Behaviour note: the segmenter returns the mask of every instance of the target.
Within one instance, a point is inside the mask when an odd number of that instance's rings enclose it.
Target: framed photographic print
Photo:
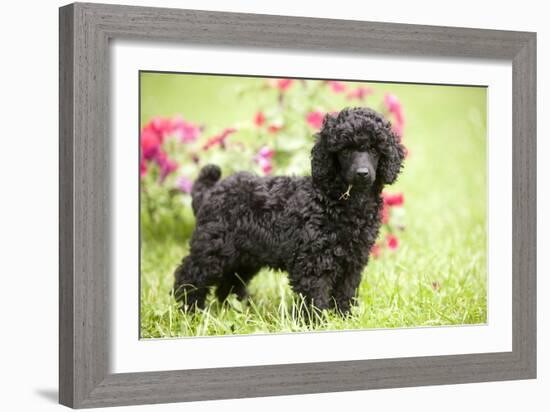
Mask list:
[[[77,408],[534,378],[536,374],[536,161],[536,35],[532,33],[77,3],[60,8],[60,403]]]

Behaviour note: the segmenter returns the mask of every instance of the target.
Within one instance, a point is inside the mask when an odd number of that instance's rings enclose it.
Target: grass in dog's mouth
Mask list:
[[[354,185],[350,184],[349,185],[346,191],[342,193],[342,194],[339,199],[342,200],[342,199],[345,200],[349,199],[351,195],[351,190],[353,186]]]

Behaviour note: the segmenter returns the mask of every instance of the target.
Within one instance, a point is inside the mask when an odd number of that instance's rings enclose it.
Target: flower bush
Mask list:
[[[321,126],[326,113],[335,112],[347,106],[369,106],[371,96],[382,93],[372,88],[345,82],[286,79],[267,79],[241,91],[238,95],[261,94],[266,97],[248,121],[223,126],[198,124],[182,116],[170,118],[154,117],[142,127],[140,135],[140,183],[142,235],[159,239],[169,236],[187,240],[191,234],[194,224],[190,195],[193,183],[201,167],[209,163],[215,163],[222,168],[224,177],[244,169],[261,175],[310,174],[310,149],[313,143],[313,136]],[[373,257],[396,250],[399,246],[399,232],[404,230],[404,193],[383,192],[384,209],[381,217],[383,224],[379,239],[371,251]],[[384,114],[391,122],[397,134],[403,139],[405,123],[403,107],[397,96],[384,92],[380,106],[374,108]]]

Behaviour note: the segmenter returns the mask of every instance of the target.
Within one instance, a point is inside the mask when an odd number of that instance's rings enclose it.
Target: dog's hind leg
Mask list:
[[[203,309],[205,305],[205,301],[210,287],[214,286],[219,283],[222,273],[222,267],[221,262],[211,258],[203,261],[192,254],[185,258],[175,272],[174,295],[177,301],[181,302],[182,309],[195,310],[196,308]]]
[[[193,310],[197,307],[200,308],[204,308],[204,304],[207,293],[207,287],[200,268],[194,263],[192,255],[189,255],[183,259],[182,263],[177,268],[175,272],[175,281],[173,291],[175,299],[182,304],[182,309],[187,308]]]
[[[244,268],[242,267],[229,273],[224,275],[216,290],[216,295],[220,303],[224,301],[230,293],[235,293],[238,299],[243,301],[247,296],[247,292],[246,287],[251,278],[257,273],[258,269],[254,268]]]

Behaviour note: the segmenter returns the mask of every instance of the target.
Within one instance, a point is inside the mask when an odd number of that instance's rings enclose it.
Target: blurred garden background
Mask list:
[[[368,328],[413,327],[486,323],[487,318],[486,223],[486,88],[476,87],[219,76],[140,72],[140,268],[140,326],[142,338],[150,338]],[[210,162],[222,167],[224,177],[237,171],[248,170],[261,175],[310,175],[310,150],[325,113],[337,111],[348,106],[368,106],[386,115],[409,151],[403,171],[397,183],[386,188],[384,195],[383,227],[358,291],[357,304],[346,319],[332,312],[317,312],[317,322],[307,322],[302,318],[299,298],[291,292],[285,274],[265,269],[249,284],[249,300],[240,303],[232,294],[224,303],[208,298],[206,310],[194,314],[181,312],[170,293],[174,269],[187,253],[194,222],[189,192],[200,168]]]

